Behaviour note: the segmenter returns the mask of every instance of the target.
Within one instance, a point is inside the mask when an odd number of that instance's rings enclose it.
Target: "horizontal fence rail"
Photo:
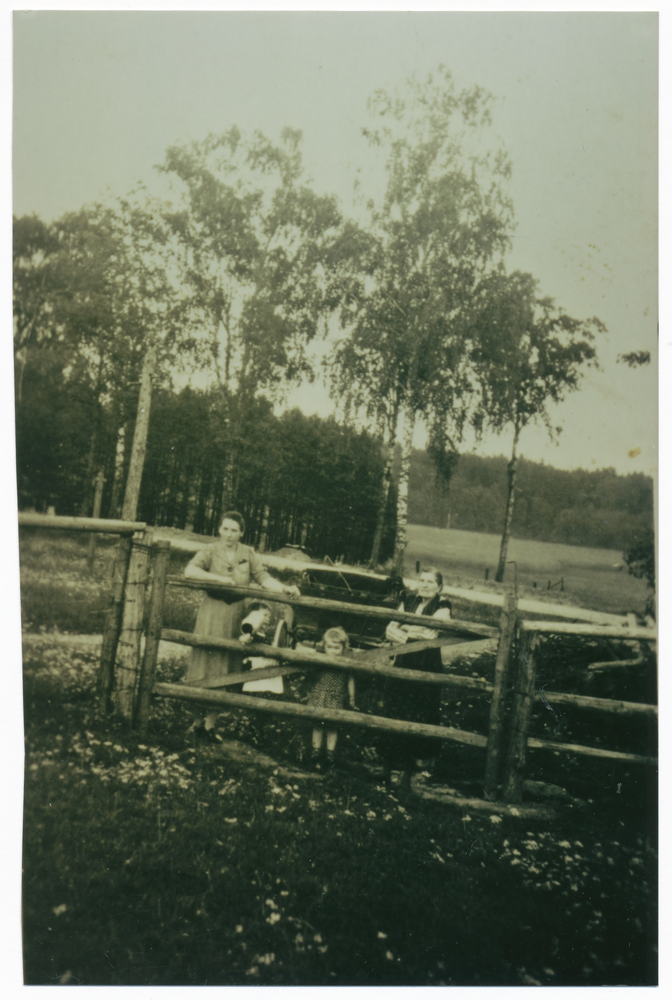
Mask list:
[[[448,674],[441,674],[395,667],[384,663],[368,663],[366,654],[357,658],[341,656],[333,657],[307,650],[273,647],[258,643],[245,644],[238,641],[162,628],[161,640],[194,647],[233,650],[249,656],[260,656],[319,669],[332,668],[377,676],[384,676],[401,680],[415,681],[433,685],[462,687],[489,694],[494,687],[485,681]],[[262,679],[262,670],[245,671],[239,675],[244,681]]]
[[[480,638],[498,638],[498,629],[476,623],[452,619],[445,621],[425,616],[410,614],[387,607],[363,605],[317,598],[298,598],[265,590],[263,588],[235,587],[223,584],[211,584],[204,581],[195,581],[172,577],[165,582],[172,587],[201,590],[214,593],[220,593],[224,596],[247,597],[291,605],[298,608],[302,607],[328,611],[333,611],[407,624],[415,624],[438,631]]]
[[[146,523],[106,519],[43,515],[23,512],[19,512],[18,517],[19,527],[40,527],[63,530],[116,534],[131,534],[147,529]]]
[[[600,698],[573,694],[570,693],[547,691],[545,689],[537,692],[537,699],[544,702],[573,705],[577,707],[592,709],[623,716],[634,715],[644,715],[656,718],[658,714],[658,709],[656,705],[628,702],[620,700]]]
[[[350,724],[367,728],[409,734],[427,736],[484,748],[487,744],[487,738],[479,734],[447,727],[399,720],[345,710],[329,710],[290,702],[272,701],[268,699],[219,691],[207,692],[199,688],[178,684],[156,683],[153,692],[159,696],[195,702],[209,706],[226,705],[280,714],[304,717],[311,720]],[[254,671],[251,679],[255,679],[258,671]]]
[[[531,632],[547,635],[552,634],[611,639],[656,641],[658,632],[654,629],[640,626],[604,626],[581,623],[572,623],[541,621],[526,621],[521,621],[521,626]]]
[[[657,765],[657,759],[649,756],[633,754],[593,747],[538,739],[531,737],[527,737],[527,748],[555,751],[568,752],[581,755],[638,764]]]

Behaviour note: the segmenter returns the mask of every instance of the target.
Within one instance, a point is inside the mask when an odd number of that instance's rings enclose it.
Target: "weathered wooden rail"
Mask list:
[[[422,616],[400,612],[390,608],[373,605],[366,605],[316,598],[305,597],[297,598],[252,587],[236,587],[219,584],[213,584],[179,578],[169,578],[166,583],[170,586],[224,594],[241,598],[247,597],[259,599],[260,595],[266,601],[325,611],[335,611],[345,614],[352,614],[374,619],[419,625],[427,627],[428,619]],[[433,619],[430,626],[433,630],[449,633],[455,636],[496,638],[499,630],[490,626],[452,619],[445,622]]]

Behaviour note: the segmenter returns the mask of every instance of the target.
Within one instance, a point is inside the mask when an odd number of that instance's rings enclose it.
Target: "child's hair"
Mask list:
[[[258,632],[261,628],[270,624],[271,608],[266,602],[260,601],[254,601],[249,607],[246,615],[241,624],[240,628],[243,635],[253,635]],[[267,616],[266,621],[264,621],[264,616]]]
[[[344,652],[350,650],[348,633],[341,627],[333,627],[326,630],[320,642],[316,647],[317,651],[324,652],[325,646],[325,641],[328,639],[334,642],[340,642],[343,646]]]
[[[249,605],[248,612],[263,610],[271,613],[272,610],[269,604],[263,601],[254,601]]]

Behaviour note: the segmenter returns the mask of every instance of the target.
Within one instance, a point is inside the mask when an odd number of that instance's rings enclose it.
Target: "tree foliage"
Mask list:
[[[183,288],[182,321],[190,331],[190,345],[203,365],[211,367],[220,383],[234,396],[251,396],[260,388],[276,391],[311,372],[305,349],[318,332],[329,310],[329,274],[338,251],[341,217],[334,197],[315,195],[304,176],[300,150],[301,132],[285,128],[277,146],[258,132],[247,138],[235,127],[218,136],[211,135],[203,141],[170,146],[161,169],[172,182],[175,201],[164,217],[177,242]]]
[[[520,458],[516,483],[516,504],[513,512],[512,533],[516,538],[579,545],[624,551],[645,539],[653,524],[653,484],[650,477],[637,473],[621,476],[612,469],[567,471]],[[432,460],[426,452],[413,451],[409,497],[409,518],[411,523],[445,528],[449,522],[452,529],[501,534],[502,513],[507,501],[507,459],[503,456],[487,457],[470,454],[461,454],[447,492],[434,481]]]
[[[508,245],[513,214],[502,188],[511,168],[503,148],[488,149],[486,134],[491,121],[492,98],[480,88],[459,92],[449,72],[443,68],[423,84],[410,81],[404,95],[377,92],[369,103],[372,124],[363,130],[372,150],[385,158],[386,184],[381,198],[367,201],[367,220],[351,270],[342,274],[343,294],[341,321],[346,333],[331,357],[335,393],[347,392],[354,405],[375,416],[386,431],[390,448],[401,438],[402,460],[398,494],[396,564],[401,569],[405,544],[407,486],[412,438],[416,420],[423,419],[440,451],[448,430],[459,439],[473,388],[464,364],[469,332],[467,318],[474,289]]]
[[[470,357],[479,391],[479,400],[471,419],[479,435],[486,428],[499,433],[509,426],[514,430],[511,459],[507,468],[508,485],[499,562],[494,578],[499,582],[503,580],[513,515],[519,438],[525,427],[536,420],[542,422],[552,439],[562,428],[553,425],[554,405],[560,403],[568,393],[577,389],[587,365],[596,364],[595,334],[606,331],[599,319],[575,320],[558,308],[550,297],[539,297],[536,280],[529,274],[517,272],[507,276],[502,270],[489,274],[480,284],[473,304],[474,342]]]

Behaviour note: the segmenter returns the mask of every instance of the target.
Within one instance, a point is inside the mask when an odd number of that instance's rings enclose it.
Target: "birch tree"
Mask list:
[[[341,319],[345,335],[332,357],[337,385],[350,378],[351,390],[367,400],[364,408],[384,415],[390,452],[398,440],[402,449],[398,489],[395,570],[402,573],[406,536],[409,473],[414,430],[420,420],[426,425],[433,441],[459,440],[474,390],[466,362],[470,332],[469,313],[472,294],[482,277],[497,265],[509,242],[513,212],[503,187],[511,169],[505,151],[489,137],[493,97],[478,87],[460,92],[445,67],[423,83],[409,82],[403,94],[377,92],[369,103],[371,122],[363,131],[372,153],[384,159],[386,180],[381,197],[374,195],[366,203],[368,243],[362,252],[362,267],[346,277]]]
[[[278,399],[290,385],[312,374],[307,347],[320,331],[332,306],[329,294],[329,272],[339,252],[341,217],[334,198],[315,194],[304,174],[300,152],[301,132],[285,128],[277,146],[258,132],[246,138],[236,127],[200,142],[169,147],[162,170],[172,183],[174,205],[165,217],[178,244],[180,273],[184,288],[181,317],[198,364],[211,370],[219,387],[224,434],[228,440],[228,471],[223,484],[223,504],[235,503],[233,476],[242,430],[239,417],[244,402],[260,391]]]
[[[586,320],[573,319],[555,305],[553,299],[539,296],[536,280],[529,274],[517,272],[510,275],[499,273],[489,276],[475,294],[473,347],[471,355],[481,399],[472,421],[480,434],[486,428],[499,433],[510,427],[514,430],[511,454],[507,469],[507,497],[498,565],[494,579],[500,583],[504,578],[515,500],[519,440],[522,432],[530,423],[541,422],[553,441],[563,429],[553,423],[554,409],[569,393],[578,389],[587,366],[596,365],[595,334],[606,332],[604,325],[596,317]]]

